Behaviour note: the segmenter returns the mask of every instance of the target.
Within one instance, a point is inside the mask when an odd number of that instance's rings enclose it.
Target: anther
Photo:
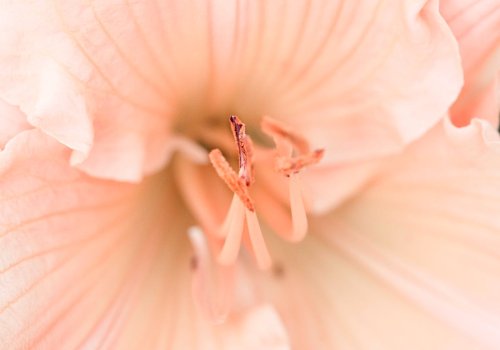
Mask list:
[[[312,152],[294,157],[280,156],[276,157],[276,170],[281,173],[288,177],[292,174],[298,173],[302,169],[307,166],[313,165],[319,162],[322,158],[324,154],[324,149],[319,149]]]
[[[244,180],[246,185],[249,186],[253,181],[252,165],[253,147],[250,138],[246,135],[246,131],[245,124],[241,122],[237,116],[231,115],[229,119],[231,126],[232,133],[237,146],[238,151],[239,169],[239,176]]]
[[[235,193],[241,200],[247,209],[253,212],[255,209],[253,202],[250,197],[248,193],[247,185],[238,174],[236,174],[227,161],[224,157],[219,149],[213,149],[209,154],[209,158],[212,164],[220,178],[224,181],[231,191]]]
[[[324,154],[324,149],[318,149],[310,152],[309,142],[301,135],[295,132],[286,126],[275,120],[268,117],[264,117],[261,123],[261,127],[264,132],[273,138],[274,141],[278,150],[278,155],[275,160],[276,164],[276,170],[286,176],[289,176],[294,173],[298,173],[303,168],[318,163],[322,158]],[[293,155],[294,148],[296,151],[296,156]]]

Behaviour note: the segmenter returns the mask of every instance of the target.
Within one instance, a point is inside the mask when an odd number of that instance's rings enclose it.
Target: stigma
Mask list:
[[[233,169],[221,151],[217,148],[210,151],[209,159],[217,174],[234,194],[225,218],[218,230],[218,236],[224,240],[217,258],[218,262],[223,265],[233,265],[237,259],[242,241],[254,255],[258,268],[267,269],[271,267],[272,261],[263,236],[256,210],[256,204],[251,194],[252,186],[259,181],[255,177],[255,171],[254,156],[256,152],[254,145],[250,137],[246,132],[246,125],[236,115],[229,116],[229,124],[234,140],[238,162],[237,172]],[[258,149],[266,157],[271,156],[274,164],[273,171],[281,175],[284,181],[288,182],[290,214],[286,215],[280,215],[271,226],[277,227],[277,233],[286,239],[296,242],[302,240],[307,232],[308,225],[303,193],[299,177],[299,173],[305,168],[317,164],[322,158],[325,151],[321,149],[311,150],[308,141],[301,135],[280,122],[265,116],[261,123],[261,130],[273,140],[276,148],[272,151]],[[248,236],[243,240],[245,232]],[[269,206],[274,203],[264,203]]]

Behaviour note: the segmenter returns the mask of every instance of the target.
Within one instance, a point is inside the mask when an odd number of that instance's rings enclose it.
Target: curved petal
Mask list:
[[[22,131],[30,128],[30,125],[26,122],[26,118],[24,114],[17,108],[11,105],[0,99],[0,150],[3,149],[7,142],[13,137]]]
[[[273,53],[286,62],[285,74],[274,82],[279,86],[279,93],[275,92],[269,115],[278,118],[286,118],[289,123],[304,132],[315,148],[326,147],[325,163],[332,162],[338,163],[365,160],[400,151],[406,145],[422,135],[440,120],[458,94],[462,81],[462,75],[457,48],[452,35],[438,11],[437,1],[402,1],[396,6],[392,3],[381,1],[363,1],[357,2],[338,1],[334,2],[312,2],[309,16],[303,21],[303,12],[296,9],[295,26],[291,26],[290,30],[303,30],[302,39],[295,50],[289,51],[290,59],[283,58],[282,46],[293,44],[293,38],[276,47],[272,46]],[[273,74],[268,68],[264,74]]]
[[[457,94],[461,83],[461,73],[454,39],[439,14],[435,1],[404,1],[395,6],[385,1],[329,2],[314,0],[301,2],[283,1],[261,2],[249,1],[224,3],[199,1],[74,1],[59,1],[46,2],[16,1],[3,5],[0,19],[2,36],[0,40],[0,97],[23,110],[33,124],[76,151],[71,162],[92,175],[120,180],[138,181],[148,167],[166,160],[165,145],[174,132],[192,130],[192,125],[232,110],[251,120],[266,114],[284,119],[303,129],[316,146],[327,147],[326,158],[336,162],[360,160],[397,151],[421,135],[439,120]],[[131,158],[116,157],[117,149]]]
[[[19,133],[10,139],[0,154],[0,265],[0,338],[4,349],[47,348],[166,349],[288,349],[287,335],[279,317],[272,305],[248,303],[231,315],[226,325],[216,326],[201,317],[189,293],[191,280],[190,258],[192,254],[187,236],[187,229],[190,221],[179,201],[171,176],[163,172],[136,185],[93,179],[68,165],[70,150],[35,128]]]
[[[486,121],[475,120],[467,128],[457,129],[450,121],[438,126],[392,162],[394,166],[376,178],[357,196],[329,215],[311,221],[311,235],[299,246],[288,248],[276,243],[271,246],[275,260],[282,263],[281,273],[274,278],[270,290],[290,331],[297,348],[374,349],[494,349],[500,347],[500,307],[498,275],[500,271],[500,220],[498,214],[500,191],[498,185],[500,178],[499,163],[500,137]]]
[[[171,104],[165,102],[168,98],[164,83],[157,73],[158,64],[152,63],[154,56],[146,50],[147,43],[138,27],[130,4],[122,1],[76,2],[55,1],[34,3],[29,1],[2,4],[0,19],[2,35],[0,39],[0,96],[12,105],[20,107],[31,124],[75,151],[70,161],[92,175],[120,180],[139,181],[146,170],[165,159],[169,130]],[[156,7],[152,1],[140,5],[150,12],[154,12]],[[161,32],[161,23],[150,21],[155,27],[148,30]],[[116,157],[118,152],[130,157]],[[143,16],[142,23],[150,18]]]
[[[466,125],[474,118],[480,118],[488,120],[493,125],[498,126],[500,105],[498,93],[500,68],[500,7],[497,0],[473,0],[469,1],[445,0],[439,4],[444,17],[450,26],[459,44],[465,75],[465,85],[458,99],[452,107],[451,112],[453,122],[460,127]]]
[[[327,213],[340,205],[361,190],[363,186],[370,181],[372,177],[386,165],[387,159],[377,159],[369,161],[364,161],[325,166],[320,165],[311,169],[306,169],[303,176],[304,182],[307,188],[307,192],[311,199],[311,211],[316,214],[322,214]]]
[[[39,67],[39,80],[38,95],[35,104],[28,109],[28,122],[46,133],[65,145],[74,150],[74,158],[85,159],[89,152],[93,142],[93,130],[91,120],[87,112],[85,102],[83,97],[77,90],[73,80],[65,74],[57,64],[48,60],[48,62],[41,63]]]

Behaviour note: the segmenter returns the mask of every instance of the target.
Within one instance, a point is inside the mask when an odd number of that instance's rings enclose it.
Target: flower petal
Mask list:
[[[274,258],[283,265],[282,272],[273,278],[270,290],[289,329],[296,348],[437,349],[494,349],[500,346],[500,301],[498,297],[500,286],[496,277],[500,272],[500,220],[498,215],[500,168],[500,138],[493,127],[485,121],[475,120],[468,127],[460,129],[447,120],[409,148],[404,154],[392,160],[393,166],[368,184],[362,192],[329,215],[311,221],[311,233],[301,246],[289,248],[270,240]]]
[[[93,131],[92,122],[87,112],[85,102],[81,94],[77,90],[72,79],[66,76],[59,66],[54,62],[49,61],[40,65],[39,89],[39,93],[33,107],[24,106],[25,111],[28,115],[28,122],[32,125],[38,128],[75,151],[74,157],[82,160],[86,158],[89,152],[93,142]]]
[[[275,82],[282,89],[276,94],[269,115],[278,118],[286,118],[288,123],[304,132],[314,147],[326,147],[325,162],[352,162],[397,152],[428,130],[440,120],[458,94],[462,81],[462,75],[457,48],[452,35],[439,13],[436,1],[403,1],[395,5],[381,1],[366,1],[356,2],[341,1],[324,3],[312,2],[309,17],[299,10],[284,32],[303,32],[297,50],[285,51],[285,44],[293,45],[293,37],[281,44],[265,47],[286,62],[283,77]],[[274,72],[267,67],[264,74],[269,75]],[[284,57],[284,51],[290,55],[288,59]]]
[[[166,144],[169,134],[169,113],[165,103],[164,86],[157,73],[157,65],[151,63],[155,56],[146,50],[141,26],[135,21],[135,11],[128,2],[112,1],[90,3],[83,1],[69,3],[62,1],[32,3],[28,1],[3,4],[0,19],[2,35],[0,39],[0,95],[7,102],[22,109],[30,123],[76,151],[71,160],[72,164],[77,165],[92,175],[120,180],[137,181],[151,168],[158,168],[157,164],[166,161]],[[140,6],[153,13],[156,5],[152,2],[146,2]],[[156,27],[149,30],[161,31],[161,23],[154,22]],[[130,157],[116,157],[118,151]],[[144,16],[141,25],[147,20]]]
[[[271,350],[291,350],[289,343],[288,336],[280,318],[275,309],[270,305],[259,305],[243,314],[236,324],[236,329],[233,333],[231,342],[226,345],[228,349],[240,349],[244,343],[244,349],[250,350],[254,349]]]
[[[215,324],[223,323],[226,319],[231,308],[233,302],[232,298],[234,286],[233,277],[233,266],[224,266],[217,264],[210,249],[210,247],[204,234],[198,227],[191,227],[188,231],[189,238],[193,247],[194,253],[192,260],[193,279],[192,282],[192,292],[194,300],[203,314]]]
[[[153,1],[135,2],[118,0],[89,2],[81,0],[44,2],[17,1],[4,4],[0,20],[2,36],[0,44],[0,97],[23,110],[36,125],[65,144],[83,153],[71,160],[91,175],[136,182],[148,167],[165,159],[164,144],[176,128],[182,132],[195,121],[233,109],[244,117],[255,118],[266,114],[283,119],[304,130],[316,146],[327,147],[326,160],[337,162],[360,160],[394,152],[421,135],[439,120],[457,94],[461,83],[461,73],[454,39],[439,14],[435,1],[404,1],[397,6],[381,1],[339,2],[252,2],[221,4],[203,1],[166,3]],[[132,155],[127,164],[122,157],[115,157],[117,148]],[[47,86],[47,71],[57,84]],[[53,99],[62,88],[62,104]],[[153,144],[155,159],[143,155],[151,150]],[[130,131],[137,133],[137,141],[130,141]],[[133,169],[125,176],[120,173],[126,167]],[[99,160],[106,157],[110,160],[108,165]],[[93,148],[86,154],[93,137]]]
[[[452,107],[451,112],[453,122],[460,127],[466,125],[474,118],[480,118],[488,120],[493,126],[498,126],[500,105],[498,96],[500,64],[500,8],[497,1],[493,0],[466,1],[444,0],[439,4],[444,17],[450,26],[459,43],[465,74],[465,85],[458,99]]]
[[[306,185],[312,202],[311,207],[312,212],[318,214],[322,214],[326,213],[340,205],[346,200],[356,194],[375,174],[381,170],[386,163],[387,159],[377,159],[369,161],[362,161],[335,165],[319,166],[305,170],[303,178]]]
[[[118,283],[126,274],[126,258],[131,252],[130,245],[138,239],[131,239],[130,230],[125,230],[118,222],[131,212],[131,202],[124,199],[133,195],[133,188],[129,186],[91,180],[68,166],[69,151],[36,129],[32,129],[20,133],[11,139],[0,154],[0,245],[2,252],[0,267],[0,283],[3,287],[0,299],[1,344],[9,348],[44,347],[75,346],[92,328],[93,324],[117,294]],[[107,284],[99,281],[107,276]],[[121,246],[123,251],[112,248]]]
[[[17,108],[11,105],[0,99],[0,150],[4,148],[5,144],[14,136],[22,131],[30,128],[30,125],[26,121],[25,115]]]
[[[70,150],[38,129],[29,129],[12,136],[0,154],[0,287],[0,337],[3,347],[10,349],[41,348],[95,348],[118,349],[128,348],[169,349],[288,349],[288,339],[280,319],[273,307],[252,299],[239,304],[239,309],[232,313],[225,325],[216,326],[202,317],[192,300],[190,289],[191,277],[190,260],[192,253],[187,234],[190,219],[180,202],[171,174],[163,172],[135,185],[91,178],[69,165]],[[239,283],[245,294],[247,286]]]

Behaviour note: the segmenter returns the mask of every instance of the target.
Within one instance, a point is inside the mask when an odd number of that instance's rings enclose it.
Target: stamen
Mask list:
[[[209,154],[209,158],[216,171],[220,178],[224,181],[231,191],[235,193],[241,200],[247,209],[254,212],[254,205],[248,193],[247,186],[240,177],[236,174],[227,161],[224,157],[219,149],[213,149]]]
[[[252,156],[253,154],[252,149],[252,145],[250,139],[246,134],[246,129],[245,124],[241,122],[237,116],[231,115],[229,119],[232,127],[231,129],[238,149],[239,169],[239,176],[244,180],[246,185],[249,186],[253,182],[251,164]]]
[[[294,173],[298,173],[304,167],[318,163],[322,158],[324,154],[324,149],[313,150],[311,153],[308,141],[301,135],[295,132],[286,126],[275,120],[268,117],[264,117],[261,123],[262,130],[274,139],[274,141],[278,150],[278,155],[276,158],[276,170],[286,176],[289,176]],[[296,149],[298,156],[292,156],[294,147]]]
[[[229,230],[232,219],[238,210],[238,207],[241,202],[241,201],[237,195],[233,195],[230,206],[223,223],[218,231],[219,235],[217,236],[224,238],[226,237]]]
[[[218,259],[219,263],[225,265],[233,264],[237,258],[242,239],[244,220],[246,219],[249,242],[253,251],[259,267],[267,270],[271,265],[271,260],[255,211],[253,202],[249,195],[248,188],[254,181],[252,162],[253,156],[253,145],[250,137],[246,135],[245,124],[240,121],[238,117],[232,115],[229,119],[235,143],[237,147],[239,164],[239,170],[238,175],[231,167],[218,148],[213,150],[209,153],[209,158],[216,171],[235,195],[234,196],[226,218],[219,231],[221,236],[226,238]],[[308,226],[305,207],[300,183],[297,173],[305,167],[319,162],[324,154],[323,150],[310,151],[309,144],[305,138],[280,123],[269,118],[265,118],[262,122],[262,130],[274,138],[278,151],[275,160],[276,170],[289,178],[289,200],[291,215],[285,220],[289,222],[288,234],[283,235],[294,241],[300,241],[305,236]]]
[[[218,262],[223,265],[231,265],[236,261],[241,243],[244,220],[246,219],[250,240],[259,267],[265,269],[271,267],[271,259],[265,243],[262,234],[255,211],[253,203],[248,192],[248,188],[254,181],[252,162],[253,154],[253,145],[251,139],[245,134],[245,125],[235,116],[231,116],[230,121],[234,138],[238,149],[239,167],[239,175],[234,171],[224,157],[219,149],[212,150],[209,154],[209,158],[217,173],[235,194],[225,220],[221,227],[221,235],[225,235],[225,241],[222,249],[218,257]]]
[[[237,258],[239,251],[243,231],[243,227],[245,216],[245,208],[243,204],[236,195],[233,198],[234,207],[229,209],[233,209],[228,216],[229,222],[225,241],[222,249],[218,257],[218,262],[224,265],[230,265],[234,263]]]
[[[290,176],[291,174],[295,174],[305,167],[318,163],[322,158],[324,154],[324,149],[318,149],[310,153],[293,157],[288,157],[280,156],[276,157],[276,170],[286,176]]]
[[[245,212],[248,228],[250,240],[257,261],[257,265],[262,269],[268,269],[272,264],[271,258],[269,253],[265,242],[263,238],[262,232],[255,212],[247,210]]]

